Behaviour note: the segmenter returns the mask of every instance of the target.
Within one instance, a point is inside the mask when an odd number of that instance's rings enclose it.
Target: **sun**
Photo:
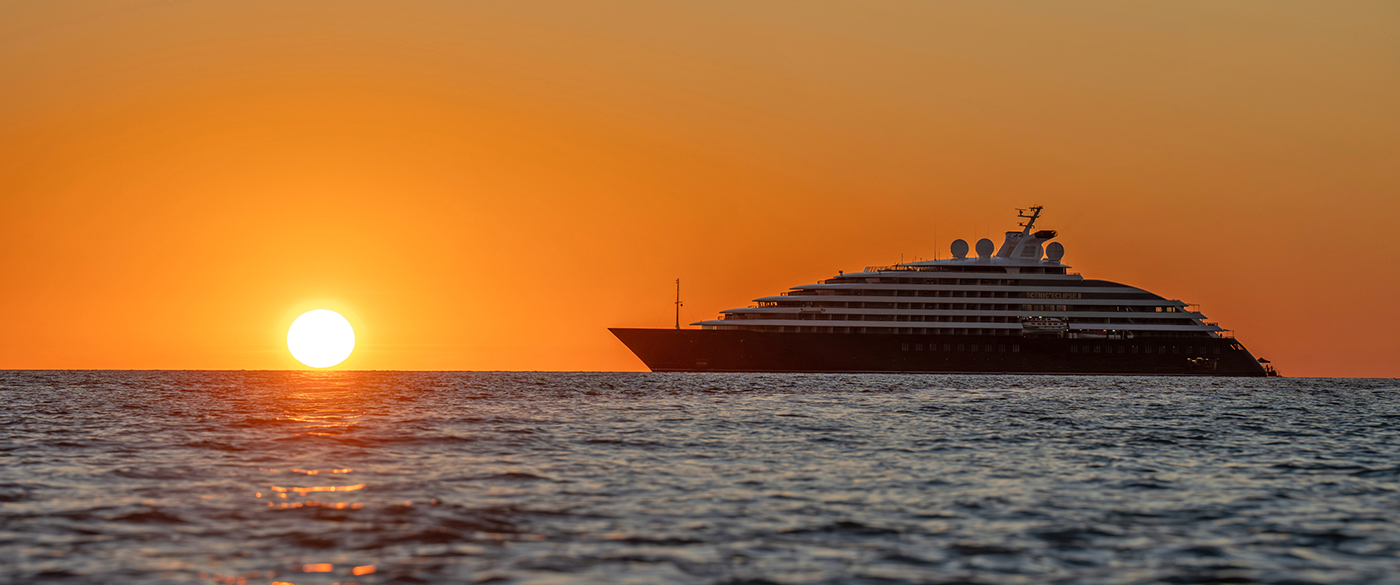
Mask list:
[[[322,309],[318,309],[304,313],[295,320],[290,327],[287,336],[288,348],[295,359],[308,366],[316,368],[325,368],[337,365],[349,357],[355,345],[355,336],[351,324],[341,315],[333,311]]]

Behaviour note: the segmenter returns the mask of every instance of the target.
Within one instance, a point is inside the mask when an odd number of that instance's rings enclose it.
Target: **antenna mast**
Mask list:
[[[1032,206],[1028,208],[1031,212],[1030,216],[1026,214],[1027,209],[1021,208],[1017,208],[1018,213],[1018,217],[1028,219],[1030,220],[1019,224],[1024,227],[1023,233],[1028,234],[1033,227],[1036,220],[1041,213],[1043,206]]]
[[[679,319],[679,315],[680,309],[683,305],[680,299],[680,281],[679,277],[676,281],[676,286],[675,315],[675,328],[680,330]]]

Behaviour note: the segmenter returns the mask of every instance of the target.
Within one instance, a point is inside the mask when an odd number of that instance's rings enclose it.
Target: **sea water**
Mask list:
[[[1400,583],[1400,382],[1381,380],[1025,376],[350,372],[0,372],[0,583],[227,583],[231,584],[430,583],[1346,583]]]

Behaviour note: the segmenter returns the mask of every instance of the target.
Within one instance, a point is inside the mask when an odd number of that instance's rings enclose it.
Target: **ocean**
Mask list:
[[[1056,583],[1400,583],[1400,380],[1009,376],[569,373],[306,372],[0,372],[0,583],[145,584],[517,583],[521,584]]]

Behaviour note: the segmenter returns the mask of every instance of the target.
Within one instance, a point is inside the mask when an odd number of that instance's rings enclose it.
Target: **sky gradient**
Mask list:
[[[606,327],[671,326],[674,278],[682,278],[685,323],[845,270],[947,254],[949,240],[993,237],[1016,226],[1015,207],[1045,205],[1042,227],[1059,230],[1072,270],[1193,303],[1288,376],[1400,377],[1394,310],[1400,283],[1400,107],[1400,4],[1392,2],[834,2],[60,1],[0,2],[0,306],[0,369],[300,369],[285,348],[286,329],[299,313],[318,307],[340,311],[356,326],[358,349],[341,369],[645,370]]]

